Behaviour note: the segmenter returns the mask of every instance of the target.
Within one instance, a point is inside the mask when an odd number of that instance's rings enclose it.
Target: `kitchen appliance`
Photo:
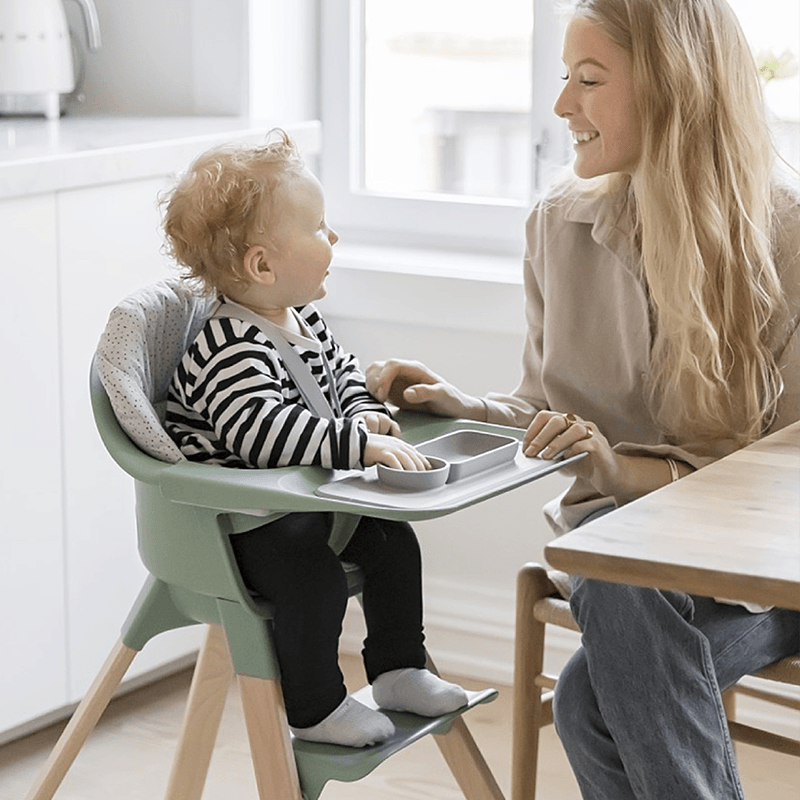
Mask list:
[[[50,119],[58,118],[61,112],[61,97],[74,91],[76,83],[72,41],[62,0],[1,0],[0,5],[0,114],[43,114]],[[95,51],[100,48],[100,34],[97,12],[93,0],[75,0],[81,8],[90,50]]]

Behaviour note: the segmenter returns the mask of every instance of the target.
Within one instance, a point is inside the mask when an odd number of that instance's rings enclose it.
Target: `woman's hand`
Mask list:
[[[397,469],[412,471],[421,471],[430,469],[430,465],[426,458],[411,445],[396,437],[370,433],[368,436],[363,459],[364,466],[368,467],[378,463]]]
[[[585,452],[586,457],[564,467],[563,472],[588,480],[600,494],[614,498],[618,504],[622,505],[666,485],[672,480],[672,471],[665,458],[623,455],[616,452],[594,423],[583,420],[575,416],[549,411],[540,411],[528,427],[523,439],[522,448],[525,455],[531,457],[539,456],[549,460],[561,454],[566,458]],[[682,462],[677,462],[678,476],[682,477],[692,472],[692,467]]]
[[[368,432],[376,434],[383,434],[398,437],[401,435],[401,429],[398,423],[389,416],[380,412],[368,411],[354,415],[354,418],[361,419],[365,422]]]
[[[621,456],[615,453],[608,441],[594,424],[574,416],[550,411],[539,411],[523,436],[522,448],[525,455],[531,457],[537,456],[549,460],[559,455],[568,458],[584,452],[589,455],[563,468],[565,473],[586,478],[602,495],[615,496],[621,488]]]
[[[483,402],[478,398],[465,394],[419,362],[394,359],[371,363],[365,371],[368,391],[380,402],[390,402],[403,409],[428,413],[440,416],[471,419],[485,421],[485,408]]]

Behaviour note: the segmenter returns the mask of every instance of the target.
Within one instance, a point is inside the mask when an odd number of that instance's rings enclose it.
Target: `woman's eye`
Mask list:
[[[569,75],[568,74],[561,77],[561,80],[566,81],[570,80],[569,79]]]
[[[585,86],[589,87],[594,86],[598,84],[598,81],[581,80],[580,83]]]

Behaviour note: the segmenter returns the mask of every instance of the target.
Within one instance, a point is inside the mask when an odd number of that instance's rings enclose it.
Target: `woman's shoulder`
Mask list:
[[[772,198],[775,220],[779,228],[794,232],[800,235],[800,187],[783,181],[773,183]]]
[[[624,202],[628,194],[626,186],[617,181],[605,179],[591,181],[581,180],[572,175],[558,178],[548,186],[535,202],[531,214],[532,219],[548,218],[557,222],[573,222],[591,224],[610,209],[616,209]]]
[[[775,255],[776,264],[783,277],[784,283],[789,279],[796,285],[800,280],[800,189],[785,183],[777,183],[773,186],[772,199],[774,216],[773,221],[773,247]]]

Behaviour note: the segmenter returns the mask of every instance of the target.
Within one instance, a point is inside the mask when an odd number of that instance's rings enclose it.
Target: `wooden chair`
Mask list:
[[[135,480],[138,551],[149,575],[109,657],[60,738],[28,796],[28,800],[51,799],[137,653],[156,635],[186,625],[207,624],[207,633],[195,669],[177,751],[166,795],[169,800],[200,800],[230,681],[238,680],[260,800],[316,800],[328,780],[357,781],[389,757],[427,734],[432,734],[467,800],[503,800],[503,795],[461,717],[464,710],[497,697],[493,689],[469,693],[467,708],[434,718],[388,712],[397,731],[390,739],[374,747],[352,748],[292,740],[287,723],[271,630],[272,605],[246,590],[228,540],[232,533],[262,524],[256,510],[308,511],[309,495],[283,488],[283,481],[302,483],[305,467],[276,470],[237,470],[183,460],[161,425],[158,409],[180,357],[203,323],[209,309],[208,302],[191,294],[180,281],[167,280],[125,299],[112,313],[91,369],[90,394],[98,432],[113,460]],[[337,511],[330,545],[341,553],[359,517]],[[351,596],[360,592],[360,571],[344,566]],[[363,703],[372,704],[369,686],[356,695]]]
[[[546,569],[536,563],[528,563],[519,570],[517,582],[515,659],[513,687],[512,800],[535,800],[540,729],[553,722],[552,699],[558,677],[543,672],[545,625],[553,625],[579,632],[567,601],[560,596]],[[800,711],[800,701],[772,691],[738,684],[726,692],[724,699],[731,735],[734,740],[800,757],[800,741],[736,722],[733,718],[736,693],[745,694]],[[800,687],[800,654],[779,660],[757,673],[755,677]]]

